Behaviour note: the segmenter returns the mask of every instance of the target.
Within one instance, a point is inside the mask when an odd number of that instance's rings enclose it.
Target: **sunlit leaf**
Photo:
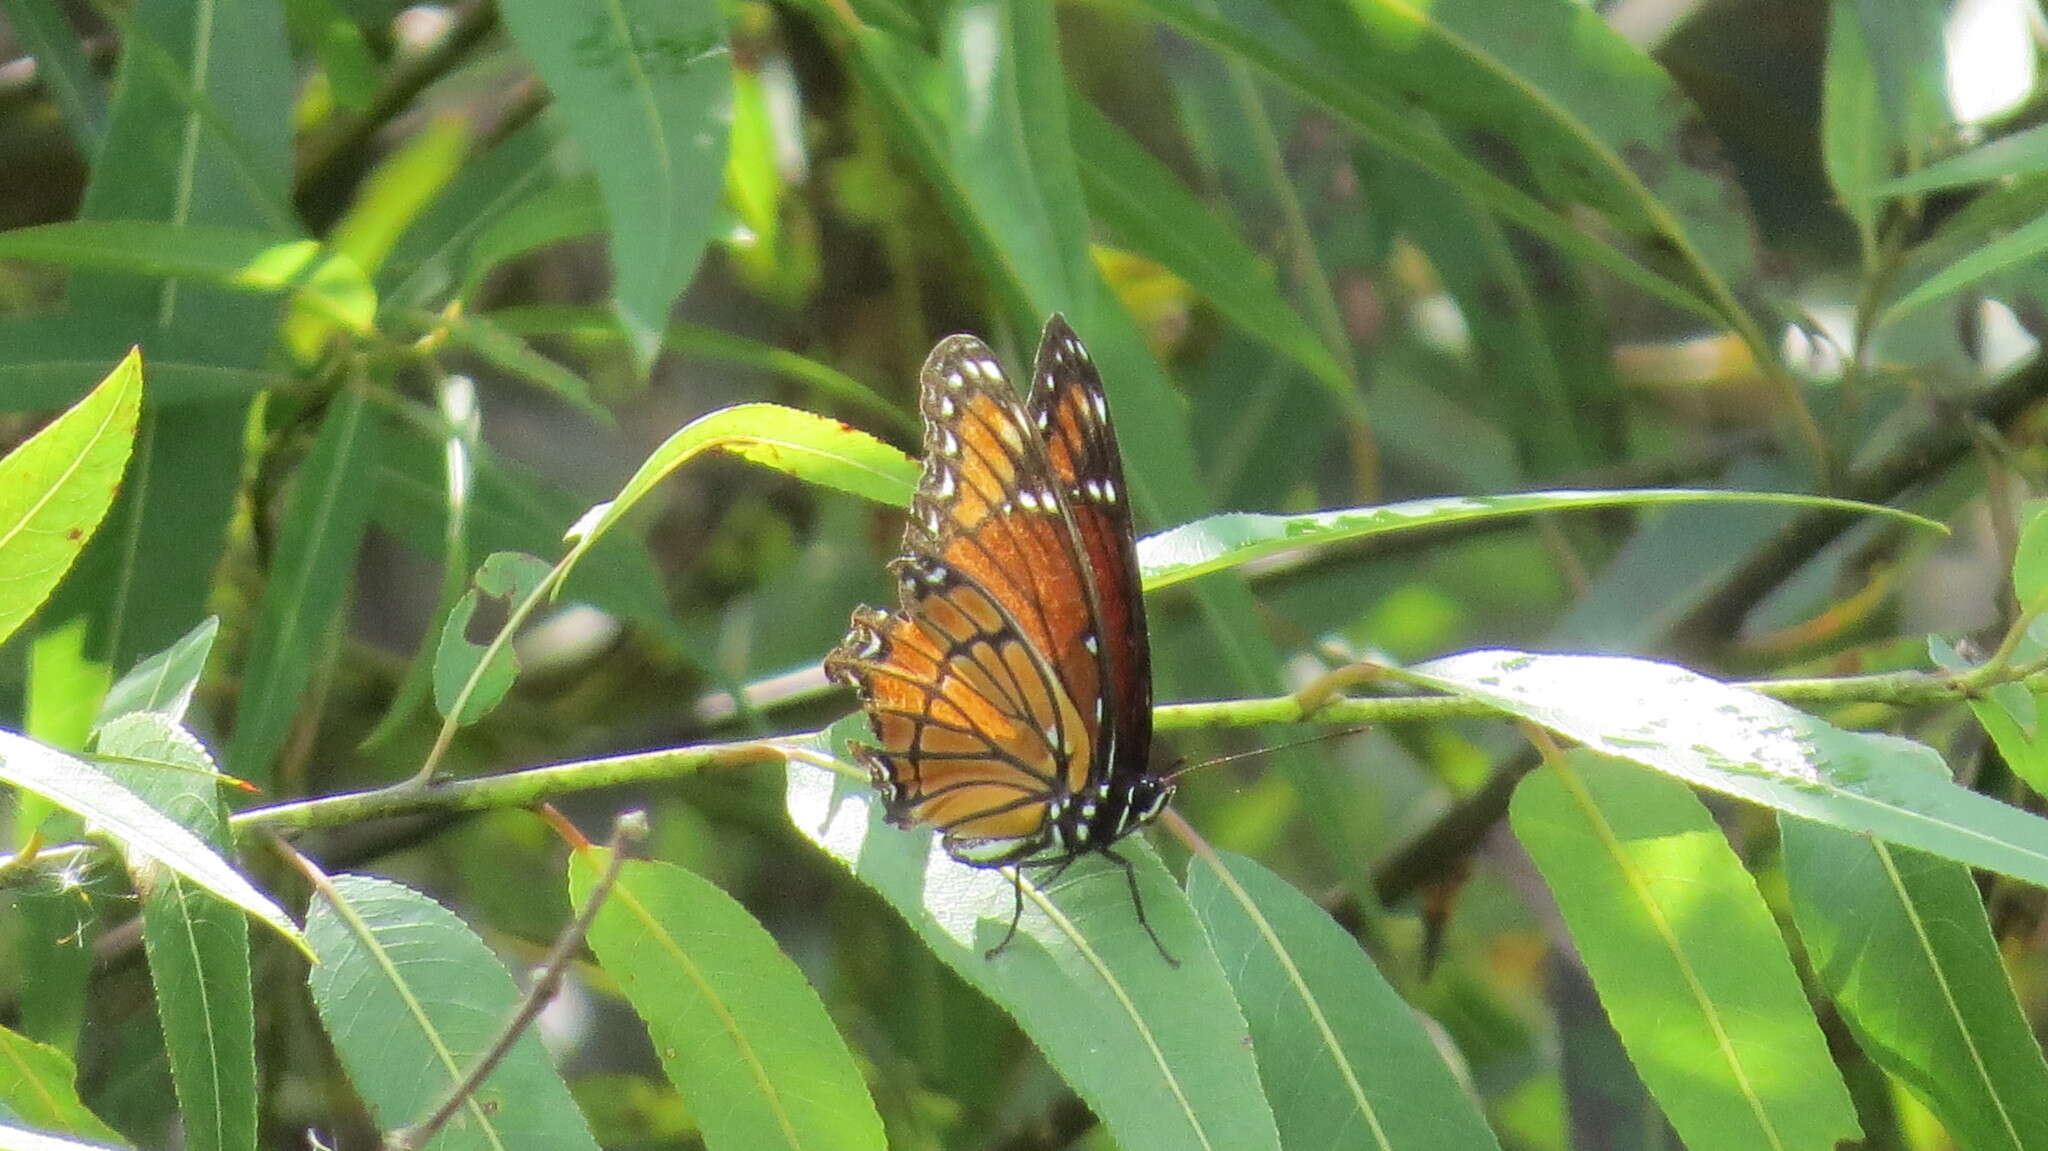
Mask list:
[[[1180,892],[1149,849],[1134,839],[1118,846],[1134,863],[1147,918],[1181,966],[1169,967],[1136,919],[1122,871],[1101,860],[1077,862],[1045,890],[1030,886],[1015,940],[992,960],[984,953],[1005,938],[1016,895],[1006,875],[953,862],[930,832],[896,830],[882,821],[879,801],[867,786],[808,763],[790,762],[787,801],[792,824],[902,915],[926,946],[958,974],[1012,1014],[1070,1086],[1084,1099],[1125,1151],[1185,1151],[1192,1147],[1254,1151],[1280,1147],[1270,1110],[1260,1091],[1246,1028],[1220,966]],[[865,723],[857,717],[826,734],[833,748]]]
[[[97,769],[73,757],[10,732],[0,731],[0,781],[35,793],[86,819],[95,830],[130,852],[139,852],[194,882],[198,886],[260,918],[296,945],[301,935],[286,914],[187,829],[170,820]]]
[[[0,459],[0,585],[8,589],[0,601],[0,640],[12,634],[37,610],[76,560],[111,505],[130,456],[140,413],[142,374],[140,352],[132,352],[88,396]]]
[[[1610,1020],[1659,1106],[1688,1145],[1740,1148],[1828,1148],[1860,1134],[1853,1108],[1768,908],[1704,805],[1677,781],[1580,749],[1522,780],[1509,809],[1514,832],[1540,868]]]
[[[126,1143],[80,1101],[75,1085],[76,1071],[71,1059],[53,1047],[38,1043],[0,1026],[0,1112],[10,1118],[33,1124],[44,1131],[79,1136],[122,1147]],[[18,1145],[30,1151],[37,1151],[39,1144],[19,1141],[13,1129],[0,1127],[0,1149]],[[46,1136],[50,1147],[84,1146]]]
[[[403,1127],[425,1119],[487,1050],[517,1006],[521,995],[500,961],[471,930],[440,904],[403,885],[362,876],[340,875],[313,902],[307,917],[307,940],[320,962],[308,974],[313,1001],[356,1091],[385,1130]],[[431,1146],[437,1151],[596,1151],[596,1144],[536,1034],[528,1030]]]
[[[1626,657],[1477,651],[1401,670],[1400,676],[1490,704],[1616,757],[1657,769],[1678,779],[1847,831],[1868,834],[2048,887],[2048,821],[1957,785],[1934,750],[1902,738],[1845,731],[1778,701],[1668,664]]]
[[[668,1075],[700,1120],[702,1140],[710,1150],[765,1151],[772,1148],[836,1151],[887,1147],[882,1124],[851,1055],[813,988],[752,915],[713,884],[672,864],[628,861],[591,928],[588,941],[603,966],[647,1023]],[[602,851],[577,852],[571,859],[571,893],[580,910],[606,863]]]
[[[1396,1151],[1454,1148],[1477,1150],[1498,1146],[1480,1113],[1409,1006],[1387,982],[1360,946],[1307,897],[1250,859],[1218,852],[1216,857],[1200,856],[1190,864],[1187,890],[1249,1023],[1260,1070],[1285,1146]]]
[[[499,704],[517,677],[519,666],[512,643],[499,644],[488,666],[481,666],[488,647],[469,638],[468,632],[481,600],[485,595],[501,604],[505,613],[533,594],[547,577],[549,564],[523,553],[500,552],[489,556],[477,571],[472,586],[451,609],[441,631],[433,673],[434,702],[444,717],[463,725],[476,722]]]
[[[1961,1147],[2018,1151],[2048,1147],[2048,1066],[2014,995],[1977,888],[1967,868],[1932,856],[1792,818],[1779,820],[1793,911],[1813,968],[1869,1056],[1924,1098]]]
[[[1608,506],[1635,506],[1681,503],[1748,503],[1835,507],[1906,521],[1935,530],[1946,530],[1933,520],[1879,505],[1796,494],[1754,493],[1690,489],[1563,491],[1416,500],[1373,508],[1344,509],[1291,516],[1226,512],[1140,539],[1137,553],[1148,589],[1161,588],[1278,553],[1368,538],[1382,534],[1485,519]]]
[[[182,722],[204,669],[219,627],[219,616],[209,616],[172,646],[145,659],[113,685],[100,705],[98,724],[131,712],[150,711],[161,713],[176,722]]]

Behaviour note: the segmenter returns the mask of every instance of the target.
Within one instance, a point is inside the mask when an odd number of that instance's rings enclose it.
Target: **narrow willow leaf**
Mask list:
[[[1523,779],[1510,803],[1512,829],[1542,871],[1610,1020],[1647,1087],[1688,1146],[1767,1151],[1828,1148],[1860,1134],[1854,1110],[1767,906],[1708,812],[1683,783],[1581,749]]]
[[[674,300],[689,283],[716,222],[725,165],[732,69],[723,16],[715,6],[670,4],[644,0],[511,0],[501,10],[508,32],[547,85],[570,131],[595,168],[604,193],[618,306],[643,370],[651,364]]]
[[[1149,591],[1282,552],[1362,539],[1382,534],[1494,518],[1599,507],[1694,503],[1744,503],[1832,507],[1896,519],[1945,532],[1936,521],[1880,505],[1796,494],[1734,492],[1699,489],[1653,489],[1649,490],[1558,491],[1475,497],[1429,498],[1376,507],[1345,509],[1285,516],[1253,513],[1222,513],[1146,537],[1138,542],[1138,559]]]
[[[471,299],[479,294],[491,273],[506,262],[559,243],[604,232],[606,224],[605,194],[594,177],[579,176],[533,188],[523,200],[509,206],[476,235],[464,255],[462,278],[455,288],[457,299]],[[616,308],[609,310],[609,320],[622,339],[631,341]]]
[[[175,722],[182,722],[202,675],[219,627],[219,616],[209,616],[170,647],[143,660],[112,686],[102,701],[96,726],[125,714],[142,711],[158,712]]]
[[[896,449],[841,422],[773,404],[751,403],[719,409],[691,422],[673,434],[649,456],[613,499],[594,507],[569,531],[573,544],[561,565],[565,573],[663,478],[692,459],[707,452],[722,451],[813,483],[893,506],[907,506],[916,482],[917,466]]]
[[[1272,266],[1258,256],[1216,211],[1195,197],[1170,171],[1078,94],[1068,91],[1069,122],[1082,181],[1094,219],[1110,228],[1118,240],[1177,274],[1247,334],[1289,357],[1333,392],[1348,394],[1353,386],[1343,368],[1282,295]]]
[[[0,1123],[0,1151],[106,1151],[111,1146],[124,1146],[118,1142],[110,1143],[89,1143],[53,1136]]]
[[[1829,19],[1829,34],[1822,99],[1822,155],[1827,174],[1839,200],[1857,226],[1865,253],[1874,253],[1877,187],[1890,173],[1891,134],[1884,118],[1876,75],[1863,40],[1862,25],[1854,10],[1856,0],[1831,0]]]
[[[587,415],[609,423],[610,414],[592,399],[589,385],[579,375],[532,348],[519,336],[499,326],[485,314],[463,313],[443,321],[451,339],[496,367],[530,383]]]
[[[259,783],[267,781],[312,676],[320,645],[344,599],[370,512],[380,446],[380,417],[364,388],[348,387],[336,397],[307,456],[297,472],[282,520],[275,560],[257,612],[227,764],[232,774]]]
[[[531,124],[513,133],[480,156],[471,156],[445,187],[396,240],[375,280],[388,306],[422,307],[457,283],[464,251],[503,215],[529,199],[554,178],[555,168],[548,161],[550,146],[545,124]]]
[[[255,1151],[257,1144],[257,1072],[254,1042],[254,1006],[247,922],[240,911],[142,856],[129,862],[142,903],[143,937],[187,1148],[191,1151]],[[230,841],[214,763],[198,740],[161,711],[141,710],[125,713],[100,727],[95,750],[103,757],[132,761],[109,765],[108,775],[218,848]]]
[[[1845,830],[1869,834],[2048,887],[2048,821],[1956,785],[1933,749],[1901,738],[1845,731],[1766,696],[1713,680],[1673,665],[1626,657],[1479,651],[1439,660],[1398,673],[1403,677],[1496,706],[1616,757],[1634,761],[1690,783]]]
[[[831,399],[881,417],[900,430],[915,434],[921,426],[916,416],[857,379],[832,366],[792,351],[706,326],[679,321],[670,324],[662,344],[673,354],[736,364],[775,373]],[[522,336],[550,336],[574,339],[579,345],[621,343],[626,337],[615,316],[594,308],[560,305],[526,305],[492,310],[487,316],[503,330]]]
[[[2048,501],[2037,501],[2028,506],[2024,524],[2016,549],[2013,568],[2013,584],[2017,602],[2026,607],[2048,607]]]
[[[0,1112],[47,1132],[74,1135],[124,1147],[126,1142],[87,1109],[78,1096],[75,1085],[76,1071],[71,1059],[57,1049],[33,1041],[7,1028],[0,1027]],[[0,1127],[0,1148],[6,1147],[10,1129]],[[72,1146],[53,1139],[52,1146]]]
[[[2036,125],[1878,185],[1872,189],[1875,194],[1888,197],[1904,196],[1967,186],[2015,176],[2029,175],[2048,170],[2048,125]]]
[[[0,586],[8,589],[0,599],[0,641],[13,634],[46,599],[78,557],[110,506],[129,460],[140,415],[142,369],[139,351],[132,351],[91,393],[0,460]]]
[[[386,1132],[423,1120],[484,1053],[517,1007],[521,994],[498,959],[471,930],[438,902],[399,884],[361,876],[340,875],[309,909],[306,936],[319,962],[308,975],[314,1003],[356,1090]],[[437,1151],[596,1151],[596,1144],[537,1036],[528,1030],[431,1146]]]
[[[2029,264],[2048,249],[2048,216],[2042,216],[1994,239],[1964,251],[1950,262],[1938,268],[1886,308],[1882,318],[1889,321],[1980,283],[2000,273]]]
[[[0,781],[33,792],[86,819],[93,828],[129,852],[141,852],[219,897],[257,916],[296,945],[302,945],[300,934],[287,915],[188,830],[170,820],[97,769],[69,755],[10,732],[0,731]]]
[[[500,552],[489,556],[477,572],[471,589],[454,604],[441,631],[433,671],[433,700],[443,716],[462,726],[476,722],[499,704],[518,676],[519,665],[512,643],[499,644],[488,667],[480,667],[488,649],[467,636],[482,595],[501,602],[506,614],[537,591],[550,572],[547,563],[522,553]]]
[[[244,230],[128,220],[79,220],[0,232],[0,257],[154,278],[190,278],[241,291],[269,294],[292,293],[302,305],[352,332],[372,332],[376,309],[375,291],[363,269],[353,261],[312,241]]]
[[[1219,852],[1216,857],[1200,856],[1190,864],[1186,890],[1250,1025],[1260,1071],[1285,1146],[1384,1151],[1498,1148],[1472,1097],[1454,1075],[1419,1020],[1352,938],[1310,899],[1250,859]]]
[[[1814,970],[1870,1057],[1924,1099],[1961,1147],[2015,1151],[2048,1148],[2048,1069],[2007,976],[1977,888],[1967,868],[1929,855],[1789,817],[1780,817],[1780,827],[1794,916]]]
[[[1966,700],[1969,707],[2011,770],[2039,794],[2048,794],[2048,702],[2021,683],[2002,683]],[[1967,674],[1976,667],[1945,639],[1929,635],[1928,646],[1932,660],[1938,667],[1955,674]],[[2048,654],[2048,646],[2032,633],[2048,630],[2048,624],[2039,620],[2011,654],[2014,661],[2028,664]]]
[[[984,953],[1004,938],[1017,895],[1001,872],[967,867],[950,859],[930,832],[897,830],[882,821],[880,800],[862,783],[794,759],[788,773],[788,807],[793,824],[893,907],[939,959],[1017,1019],[1055,1069],[1101,1119],[1123,1151],[1257,1151],[1281,1146],[1250,1052],[1250,1035],[1223,972],[1180,891],[1139,836],[1117,847],[1134,863],[1147,918],[1181,966],[1169,967],[1136,919],[1122,871],[1098,858],[1077,862],[1046,890],[1028,886],[1015,940],[992,960]],[[823,746],[838,747],[865,722],[857,716],[825,733]]]
[[[704,879],[671,864],[628,861],[589,931],[589,943],[607,974],[616,979],[637,1013],[646,1021],[667,1074],[699,1121],[704,1145],[712,1151],[825,1151],[887,1148],[883,1126],[858,1068],[816,993],[763,927],[738,903]],[[576,852],[570,863],[570,896],[580,911],[607,861],[603,851]]]

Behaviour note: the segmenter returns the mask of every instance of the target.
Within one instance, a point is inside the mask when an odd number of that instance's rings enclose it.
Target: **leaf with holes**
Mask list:
[[[434,702],[442,715],[461,725],[472,724],[494,709],[510,689],[520,670],[510,637],[498,644],[485,665],[492,639],[480,644],[468,635],[482,596],[502,605],[501,619],[534,594],[550,571],[547,564],[533,556],[514,552],[498,552],[488,557],[475,574],[472,587],[452,607],[442,630],[433,669]]]

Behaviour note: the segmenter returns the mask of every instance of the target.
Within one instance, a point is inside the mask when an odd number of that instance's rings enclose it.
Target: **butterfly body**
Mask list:
[[[1135,878],[1113,845],[1163,811],[1173,784],[1150,770],[1151,721],[1149,654],[1124,476],[1099,377],[1085,350],[1061,317],[1052,317],[1040,342],[1029,401],[1018,396],[984,343],[970,336],[951,336],[935,347],[920,376],[925,461],[895,572],[899,593],[898,611],[857,610],[849,636],[825,661],[828,675],[857,689],[877,742],[853,747],[885,801],[885,816],[899,826],[934,827],[952,858],[976,867],[1059,868],[1095,852],[1124,868],[1136,900]]]

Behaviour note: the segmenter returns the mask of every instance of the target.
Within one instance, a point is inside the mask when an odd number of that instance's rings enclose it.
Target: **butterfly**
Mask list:
[[[1152,734],[1150,660],[1127,489],[1099,373],[1067,322],[1057,313],[1046,324],[1035,360],[1029,401],[1019,397],[986,344],[970,335],[952,335],[935,346],[920,374],[925,458],[895,572],[901,605],[894,613],[858,608],[849,634],[824,662],[827,676],[856,690],[877,742],[852,747],[884,801],[885,817],[898,826],[935,828],[952,859],[975,868],[1010,868],[1017,899],[1009,931],[988,955],[992,958],[1014,939],[1022,909],[1022,869],[1063,869],[1092,852],[1123,868],[1139,921],[1170,963],[1174,963],[1145,916],[1131,862],[1114,849],[1119,840],[1156,818],[1172,799],[1174,784],[1148,767]]]

